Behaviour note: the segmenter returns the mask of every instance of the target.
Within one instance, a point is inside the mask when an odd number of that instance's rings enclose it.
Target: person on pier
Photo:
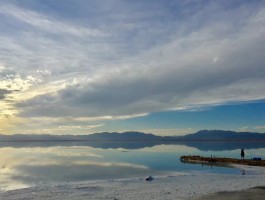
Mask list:
[[[243,147],[241,150],[241,160],[244,160],[245,153]]]

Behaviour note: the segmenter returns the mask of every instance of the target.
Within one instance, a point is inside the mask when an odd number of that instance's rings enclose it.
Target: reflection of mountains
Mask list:
[[[36,135],[0,135],[0,147],[43,147],[62,146],[66,147],[73,146],[88,146],[96,148],[101,148],[105,149],[112,148],[137,149],[148,147],[152,147],[156,145],[184,145],[206,151],[209,150],[217,151],[238,149],[242,148],[249,149],[265,148],[265,134],[244,132],[222,131],[213,130],[215,131],[200,131],[196,133],[184,136],[165,136],[165,137],[137,132],[115,133],[97,133],[90,135],[76,136],[70,135],[70,136]]]
[[[134,141],[130,142],[126,141],[53,141],[55,142],[47,141],[41,142],[0,142],[0,147],[13,147],[17,148],[28,147],[52,147],[59,146],[63,147],[82,146],[87,146],[97,148],[108,149],[110,148],[115,149],[119,148],[130,149],[139,149],[148,147],[152,147],[158,145],[184,145],[190,147],[196,148],[203,151],[216,151],[231,150],[243,148],[248,149],[252,149],[265,148],[265,141],[257,142],[252,141],[252,142],[241,141],[237,142],[233,141]]]

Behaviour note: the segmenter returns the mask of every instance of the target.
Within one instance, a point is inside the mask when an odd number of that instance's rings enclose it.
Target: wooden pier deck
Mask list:
[[[247,165],[254,166],[260,166],[265,167],[265,160],[244,159],[240,159],[221,157],[206,157],[194,155],[191,155],[187,156],[181,156],[180,159],[182,162],[187,163],[200,163],[205,164],[209,163],[222,164],[228,164],[226,165],[233,164]]]

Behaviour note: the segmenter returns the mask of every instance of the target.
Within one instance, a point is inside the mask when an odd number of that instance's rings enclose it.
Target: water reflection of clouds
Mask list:
[[[81,162],[64,163],[60,163],[48,165],[23,165],[19,166],[17,170],[20,172],[10,177],[12,180],[22,182],[26,184],[31,185],[51,183],[55,183],[71,181],[82,181],[89,180],[106,179],[134,177],[135,175],[142,176],[146,176],[151,170],[145,166],[137,165],[131,165],[127,163],[123,163],[91,162]]]
[[[102,167],[127,167],[142,169],[148,169],[148,167],[144,165],[140,165],[127,163],[118,162],[112,163],[114,162],[99,162],[83,161],[76,161],[72,162],[72,164],[79,165],[94,165]]]
[[[112,149],[104,149],[80,146],[64,147],[60,146],[56,147],[14,148],[8,147],[0,148],[0,189],[11,189],[24,187],[30,185],[34,185],[42,183],[56,183],[68,181],[77,181],[99,179],[126,178],[138,176],[143,177],[147,175],[167,172],[169,171],[194,170],[194,166],[184,165],[179,161],[179,156],[184,155],[221,156],[235,157],[239,156],[240,151],[238,149],[234,150],[206,151],[201,151],[193,147],[182,145],[159,145],[152,147],[148,147],[140,149],[129,149],[124,148]],[[246,156],[264,154],[265,150],[263,147],[262,149],[254,149],[250,150],[246,149]],[[199,166],[195,169],[207,171],[205,167],[203,169]],[[123,153],[124,150],[128,153]]]
[[[20,156],[16,156],[19,155],[18,152],[12,152],[11,148],[5,148],[0,150],[1,154],[0,161],[0,188],[3,189],[12,189],[19,188],[27,186],[27,185],[22,183],[19,181],[14,181],[11,177],[18,175],[19,173],[16,168],[16,166],[19,166],[22,162],[23,164],[23,158]]]
[[[3,189],[13,189],[44,183],[57,183],[67,181],[77,181],[98,179],[131,177],[137,175],[142,176],[146,176],[151,170],[144,165],[132,164],[124,162],[108,162],[102,159],[103,156],[89,151],[92,149],[80,149],[52,148],[0,148],[1,157],[0,161],[2,165],[0,165],[0,187]]]
[[[29,165],[36,165],[34,164],[43,165],[58,164],[58,162],[64,162],[66,159],[68,163],[72,161],[70,160],[83,159],[95,159],[102,158],[103,156],[99,154],[85,150],[71,150],[56,148],[22,148],[18,149],[14,148],[8,148],[10,147],[6,148],[1,148],[0,150],[1,156],[0,160],[2,164],[3,165],[11,167],[17,166],[26,163]]]
[[[151,147],[147,147],[141,150],[144,150],[142,151],[153,152],[176,152],[185,154],[189,153],[193,153],[198,152],[198,149],[191,147],[190,147],[183,145],[156,145],[158,146]]]
[[[36,166],[28,165],[20,166],[20,171],[21,173],[11,177],[14,180],[22,182],[30,185],[33,184],[48,183],[53,182],[80,181],[98,179],[104,179],[121,178],[133,176],[137,175],[141,176],[146,176],[149,171],[147,168],[141,168],[137,167],[125,165],[126,166],[118,165],[95,165],[58,165],[40,166]]]
[[[48,151],[54,155],[58,156],[75,157],[95,157],[100,158],[104,157],[102,155],[87,151],[90,149],[82,148],[56,148],[56,151],[53,150],[53,148]]]
[[[76,157],[96,157],[100,158],[103,157],[102,155],[92,152],[93,149],[89,147],[78,148],[72,147],[67,148],[57,147],[49,147],[47,148],[35,147],[34,150],[35,153],[42,154],[50,154],[55,156],[59,156]],[[24,153],[28,153],[32,154],[32,148],[22,148],[24,152]]]

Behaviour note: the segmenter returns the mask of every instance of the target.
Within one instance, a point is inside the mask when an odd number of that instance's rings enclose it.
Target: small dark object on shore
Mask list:
[[[152,178],[154,177],[150,176],[146,178],[146,181],[152,181],[154,179]]]

